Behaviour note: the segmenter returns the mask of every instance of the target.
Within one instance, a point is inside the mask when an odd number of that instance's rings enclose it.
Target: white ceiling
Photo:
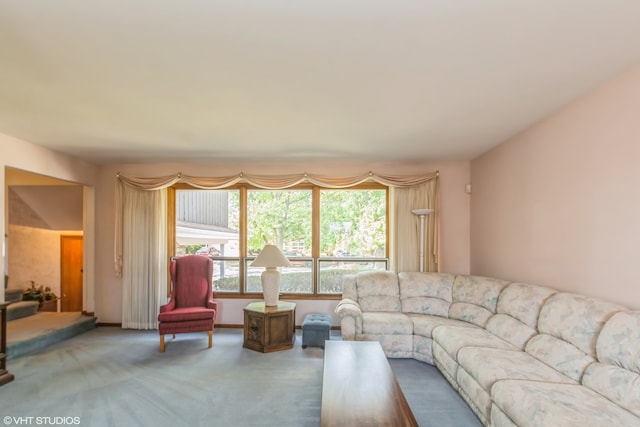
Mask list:
[[[640,61],[640,0],[623,0],[137,0],[0,0],[0,132],[98,163],[177,161],[414,161],[471,159]]]

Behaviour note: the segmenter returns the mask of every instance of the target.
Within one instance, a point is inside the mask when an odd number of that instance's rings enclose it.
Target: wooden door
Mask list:
[[[81,312],[83,309],[83,236],[61,236],[61,302],[60,306],[62,312]]]

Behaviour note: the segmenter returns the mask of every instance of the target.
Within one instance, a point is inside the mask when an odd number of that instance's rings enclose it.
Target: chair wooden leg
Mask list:
[[[165,350],[165,348],[164,335],[160,335],[160,351],[162,354]]]
[[[209,340],[208,344],[208,348],[211,348],[212,346],[212,335],[213,331],[211,330],[209,331],[208,332],[208,336]]]

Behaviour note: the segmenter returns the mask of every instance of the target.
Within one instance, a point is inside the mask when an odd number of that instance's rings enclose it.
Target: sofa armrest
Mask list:
[[[354,340],[356,334],[362,333],[362,312],[359,304],[355,301],[346,297],[345,299],[341,300],[336,307],[335,312],[341,319],[341,334],[344,340]]]
[[[336,314],[340,317],[343,318],[347,316],[353,317],[357,317],[362,318],[362,312],[359,304],[355,301],[349,298],[345,298],[340,301],[337,305],[335,309]]]

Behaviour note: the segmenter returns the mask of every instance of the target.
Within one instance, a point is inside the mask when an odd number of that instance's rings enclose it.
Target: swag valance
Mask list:
[[[236,175],[221,177],[198,177],[179,173],[162,177],[146,178],[128,177],[121,174],[117,175],[118,181],[131,186],[140,190],[155,190],[169,187],[177,183],[184,183],[200,189],[223,189],[241,183],[245,183],[259,188],[276,190],[289,188],[305,182],[324,187],[337,189],[352,187],[367,182],[374,182],[393,187],[412,187],[438,178],[439,174],[437,171],[432,173],[420,175],[386,175],[370,172],[366,174],[350,177],[334,177],[309,173],[281,175],[256,175],[240,173]]]
[[[349,177],[337,177],[306,173],[279,175],[240,174],[220,177],[199,177],[180,173],[158,177],[132,177],[117,173],[115,199],[115,269],[118,277],[122,277],[124,208],[123,204],[125,187],[131,190],[148,191],[165,189],[177,183],[184,183],[200,189],[223,189],[238,184],[246,183],[258,188],[277,190],[290,188],[303,183],[309,183],[327,188],[343,189],[369,182],[374,182],[391,187],[391,202],[390,206],[391,224],[390,234],[391,238],[392,266],[395,271],[417,271],[417,220],[410,210],[418,208],[434,208],[434,214],[430,216],[426,231],[427,237],[426,265],[428,271],[439,271],[439,172],[413,175],[391,175],[379,174],[371,172]]]

